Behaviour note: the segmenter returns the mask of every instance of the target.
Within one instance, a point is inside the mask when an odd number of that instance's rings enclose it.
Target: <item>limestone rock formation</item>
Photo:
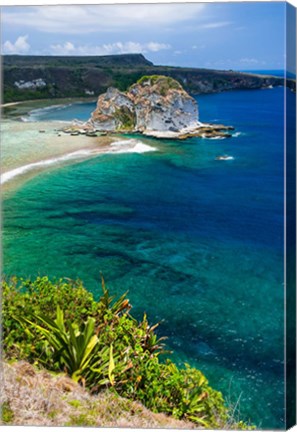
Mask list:
[[[109,88],[106,93],[99,95],[97,106],[90,119],[83,127],[89,132],[116,132],[141,133],[145,135],[161,138],[186,139],[195,136],[206,138],[226,138],[232,135],[226,131],[233,130],[231,126],[204,124],[198,121],[198,105],[195,99],[190,96],[177,81],[170,77],[157,75],[143,77],[130,87],[127,92],[122,92],[115,88]]]
[[[179,133],[188,129],[195,129],[198,125],[198,107],[197,103],[182,87],[177,81],[169,77],[161,76],[146,76],[130,87],[128,91],[124,93],[114,88],[109,88],[107,92],[99,96],[96,110],[92,114],[91,122],[96,130],[115,131],[126,131],[146,133],[163,132],[170,132]]]

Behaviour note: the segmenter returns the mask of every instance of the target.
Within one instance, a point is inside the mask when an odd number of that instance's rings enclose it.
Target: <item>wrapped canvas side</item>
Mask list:
[[[286,333],[286,351],[285,355],[286,360],[285,364],[286,370],[286,429],[290,428],[296,424],[296,92],[287,88],[285,95],[285,139],[286,189],[285,187],[286,201],[285,210],[286,214],[285,229],[286,248],[285,253],[285,283],[286,290],[285,303],[286,321],[285,325]],[[294,77],[296,80],[296,8],[287,3],[286,8],[286,79]]]

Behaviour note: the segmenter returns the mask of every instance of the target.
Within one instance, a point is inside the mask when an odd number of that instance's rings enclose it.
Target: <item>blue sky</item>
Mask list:
[[[141,52],[150,60],[156,64],[224,69],[250,70],[261,69],[282,69],[284,65],[285,23],[285,2],[250,2],[246,3],[209,3],[102,5],[78,6],[80,5],[46,6],[2,7],[2,54],[76,55],[102,55]]]

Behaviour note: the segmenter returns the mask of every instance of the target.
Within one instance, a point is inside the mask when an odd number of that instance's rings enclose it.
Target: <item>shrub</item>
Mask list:
[[[12,409],[11,409],[9,401],[4,401],[1,406],[1,419],[3,424],[6,425],[12,424],[12,423],[14,419],[14,414]]]
[[[175,89],[182,90],[182,86],[179,83],[179,82],[172,78],[168,76],[158,75],[145,75],[138,80],[137,83],[141,85],[145,83],[145,82],[149,82],[151,86],[152,85],[158,84],[160,87],[160,91],[162,95],[165,95],[169,89]]]
[[[97,392],[106,387],[124,397],[141,402],[154,412],[164,412],[178,419],[187,419],[205,428],[218,428],[231,423],[229,413],[221,393],[211,388],[202,372],[187,365],[182,370],[169,360],[161,362],[159,356],[164,350],[163,340],[157,336],[156,329],[158,325],[150,326],[146,316],[139,322],[132,317],[129,312],[131,307],[125,294],[118,299],[111,297],[102,278],[102,295],[97,303],[93,297],[79,282],[60,280],[52,284],[46,277],[33,280],[13,280],[9,283],[3,282],[3,340],[4,350],[7,357],[21,357],[36,363],[40,362],[48,369],[67,372],[72,378],[89,388],[91,392]],[[241,422],[234,425],[242,429],[248,426]]]
[[[43,346],[40,335],[34,330],[30,332],[24,330],[20,322],[21,317],[25,318],[34,314],[46,313],[49,318],[54,319],[58,305],[64,311],[65,319],[80,321],[86,320],[88,316],[93,317],[100,315],[99,306],[101,305],[94,301],[93,295],[85,289],[80,281],[68,281],[61,279],[53,283],[46,277],[38,277],[35,281],[19,279],[11,279],[8,284],[5,280],[2,284],[2,312],[3,334],[3,345],[5,353],[9,358],[25,358],[29,360],[35,360],[41,352]]]
[[[118,120],[119,124],[118,128],[121,130],[133,130],[135,126],[136,122],[136,120],[135,113],[131,111],[128,107],[124,106],[123,106],[118,109],[116,109],[114,113],[114,117]]]

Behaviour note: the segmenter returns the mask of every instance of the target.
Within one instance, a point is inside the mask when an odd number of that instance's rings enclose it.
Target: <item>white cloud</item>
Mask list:
[[[243,57],[245,58],[235,59],[226,58],[224,59],[220,59],[213,61],[209,61],[205,63],[205,67],[216,68],[216,67],[221,68],[226,68],[224,69],[242,67],[242,68],[253,67],[258,66],[258,67],[266,65],[266,61],[250,57]]]
[[[75,48],[75,47],[71,42],[67,42],[63,44],[61,44],[51,45],[51,54],[56,55],[67,55],[74,54]]]
[[[22,27],[26,26],[43,32],[73,34],[107,31],[111,31],[135,28],[141,29],[146,28],[157,28],[174,25],[184,21],[200,17],[206,6],[203,4],[136,4],[114,5],[86,5],[40,6],[21,8],[10,11],[6,9],[2,14],[2,20],[7,26]]]
[[[205,49],[206,47],[206,45],[204,44],[200,44],[198,45],[192,45],[192,50]]]
[[[242,58],[238,61],[241,63],[247,65],[255,65],[259,64],[263,65],[267,63],[266,62],[261,60],[259,60],[255,58]]]
[[[155,52],[166,49],[170,49],[172,47],[168,44],[161,43],[155,42],[151,42],[143,44],[136,42],[128,41],[130,42],[119,42],[95,46],[87,45],[80,45],[76,46],[72,43],[68,41],[63,44],[50,45],[50,54],[55,55],[106,55],[117,54],[138,53]]]
[[[228,26],[232,24],[232,22],[227,21],[223,21],[221,22],[215,22],[204,24],[201,27],[205,29],[211,29],[224,27]]]
[[[28,35],[24,35],[26,36],[19,36],[15,42],[13,44],[11,41],[7,40],[2,46],[2,50],[3,54],[25,54],[30,50],[30,46],[28,42],[27,43]]]
[[[151,42],[146,45],[148,51],[156,52],[162,50],[166,49],[170,49],[172,47],[168,44],[160,43],[153,42]]]

